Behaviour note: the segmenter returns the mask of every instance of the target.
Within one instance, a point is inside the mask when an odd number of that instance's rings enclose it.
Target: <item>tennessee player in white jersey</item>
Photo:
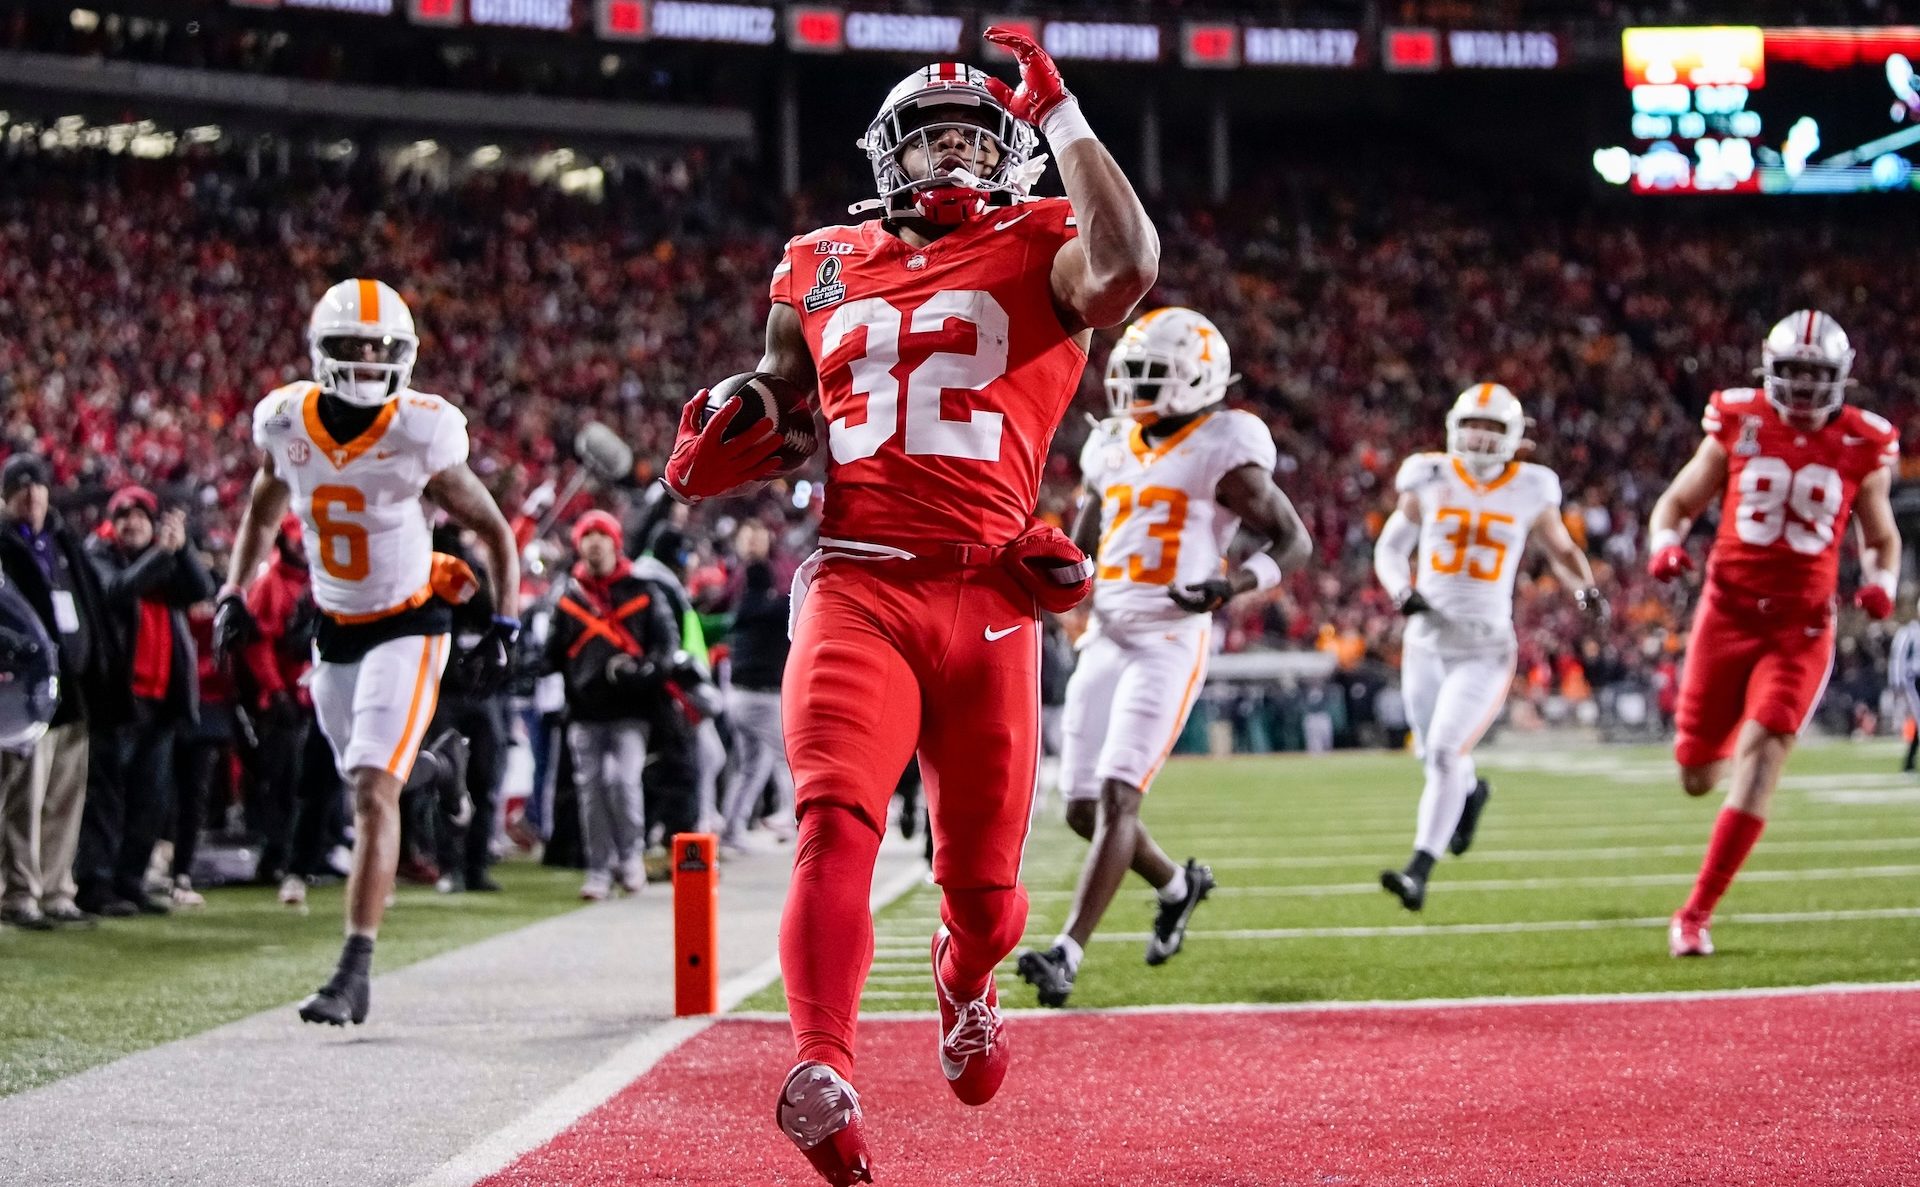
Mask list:
[[[1192,912],[1215,884],[1210,870],[1194,860],[1176,867],[1138,820],[1142,800],[1181,732],[1204,679],[1210,651],[1212,614],[1239,593],[1270,588],[1311,554],[1307,531],[1272,477],[1277,452],[1266,425],[1252,414],[1218,407],[1232,379],[1228,344],[1210,320],[1187,308],[1166,308],[1147,313],[1129,327],[1110,355],[1105,381],[1112,417],[1093,433],[1080,456],[1085,493],[1074,531],[1075,542],[1097,560],[1092,614],[1066,694],[1061,781],[1071,827],[1093,843],[1065,929],[1048,950],[1022,952],[1017,966],[1045,1006],[1061,1006],[1070,992],[1085,947],[1130,867],[1154,887],[1161,900],[1145,959],[1160,965],[1179,950]],[[1230,570],[1227,551],[1242,524],[1263,538],[1263,546]]]
[[[1490,792],[1475,770],[1471,751],[1501,711],[1512,679],[1517,651],[1513,625],[1513,590],[1526,543],[1537,535],[1555,572],[1588,615],[1602,620],[1608,611],[1587,561],[1561,520],[1561,483],[1545,466],[1515,460],[1523,442],[1526,420],[1518,401],[1505,386],[1482,382],[1462,391],[1447,417],[1448,451],[1413,455],[1404,461],[1396,477],[1397,507],[1380,534],[1374,556],[1376,575],[1408,621],[1404,635],[1402,689],[1417,751],[1426,769],[1412,858],[1404,869],[1383,871],[1380,882],[1410,910],[1422,909],[1430,870],[1444,847],[1456,855],[1466,852]],[[1417,545],[1418,573],[1408,562]]]
[[[253,437],[262,454],[216,615],[217,646],[225,653],[246,638],[251,626],[240,590],[257,572],[275,528],[288,507],[301,519],[315,600],[321,612],[311,690],[319,724],[354,798],[355,840],[347,898],[347,942],[335,976],[299,1006],[303,1020],[339,1025],[365,1020],[372,945],[392,886],[399,852],[399,799],[435,710],[440,677],[448,661],[453,605],[472,596],[476,582],[463,563],[433,554],[423,494],[477,534],[495,595],[495,625],[461,661],[480,684],[504,677],[509,647],[518,628],[518,569],[513,535],[490,496],[468,467],[465,417],[445,399],[409,388],[418,342],[410,312],[396,290],[377,280],[343,280],[325,292],[307,328],[314,378],[270,392],[253,413]]]

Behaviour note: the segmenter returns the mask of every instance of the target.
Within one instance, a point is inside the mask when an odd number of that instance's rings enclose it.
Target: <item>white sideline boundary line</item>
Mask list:
[[[1088,1008],[1006,1008],[1004,1014],[1023,1020],[1051,1018],[1212,1014],[1238,1015],[1375,1012],[1568,1005],[1628,1005],[1656,1003],[1920,992],[1920,981],[1844,982],[1817,985],[1586,994],[1494,996],[1455,998],[1340,1000],[1273,1003],[1227,1003],[1173,1004]],[[862,1011],[861,1021],[922,1021],[933,1016],[934,1011],[895,1011]],[[723,1023],[785,1021],[785,1015],[766,1012],[736,1012],[719,1020]]]
[[[647,1030],[575,1080],[540,1101],[508,1126],[485,1136],[437,1168],[413,1181],[408,1187],[467,1187],[510,1166],[520,1157],[548,1143],[588,1113],[606,1102],[678,1048],[710,1027],[728,1011],[776,980],[780,974],[778,954],[724,983],[719,990],[719,1015],[668,1019]],[[922,883],[925,871],[917,861],[874,890],[869,903],[877,911]]]

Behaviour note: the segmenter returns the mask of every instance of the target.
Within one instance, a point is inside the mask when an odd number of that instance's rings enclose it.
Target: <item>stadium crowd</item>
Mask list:
[[[246,417],[264,392],[306,374],[305,317],[316,295],[341,276],[378,275],[403,291],[422,329],[416,385],[462,404],[470,420],[474,466],[520,530],[534,602],[549,614],[563,578],[614,581],[621,573],[574,570],[581,518],[596,507],[615,513],[623,556],[650,553],[681,608],[671,646],[694,656],[677,711],[690,725],[675,802],[644,819],[724,819],[734,842],[783,785],[766,763],[765,706],[744,697],[730,715],[749,778],[721,783],[724,680],[733,610],[765,627],[784,616],[766,603],[810,545],[820,484],[804,476],[688,514],[646,493],[688,393],[757,359],[769,276],[784,236],[833,218],[826,194],[775,208],[752,177],[693,156],[610,173],[601,202],[586,201],[506,171],[472,171],[447,190],[359,163],[299,162],[289,175],[251,176],[240,162],[208,151],[154,162],[90,153],[14,151],[0,202],[0,459],[37,459],[53,506],[94,557],[103,604],[131,595],[136,626],[111,626],[131,664],[143,630],[169,629],[181,681],[156,685],[182,793],[158,804],[124,802],[85,847],[98,881],[83,910],[149,903],[131,846],[197,828],[210,792],[245,804],[246,828],[268,837],[258,876],[320,876],[339,830],[337,788],[261,804],[232,789],[261,776],[231,758],[249,730],[287,725],[298,664],[259,663],[240,689],[208,661],[203,619],[255,461]],[[1319,555],[1311,568],[1228,610],[1227,650],[1321,648],[1374,697],[1397,653],[1398,621],[1371,576],[1372,541],[1391,506],[1393,471],[1409,451],[1441,448],[1443,409],[1468,382],[1494,379],[1515,389],[1536,421],[1537,457],[1562,475],[1567,519],[1616,611],[1604,637],[1587,639],[1570,597],[1543,575],[1523,575],[1518,594],[1522,707],[1585,705],[1631,685],[1657,704],[1671,694],[1686,608],[1643,577],[1644,523],[1652,500],[1698,442],[1697,413],[1713,387],[1747,382],[1765,326],[1786,309],[1815,304],[1835,314],[1860,347],[1858,397],[1914,438],[1920,397],[1900,350],[1920,327],[1920,261],[1885,254],[1871,215],[1845,223],[1742,210],[1703,217],[1580,206],[1350,165],[1295,167],[1241,186],[1231,206],[1158,209],[1165,250],[1154,303],[1192,305],[1220,323],[1242,376],[1232,400],[1267,420],[1280,447],[1282,484],[1311,528]],[[460,797],[428,802],[416,831],[414,872],[449,889],[482,889],[500,772],[498,754],[467,771],[479,842],[443,835]],[[569,694],[530,676],[515,700],[466,707],[497,751],[518,714],[535,748],[537,790],[568,762],[555,732]],[[152,765],[152,719],[124,706],[94,722],[95,782]],[[1870,633],[1844,647],[1829,710],[1843,730],[1878,704],[1880,647]],[[635,449],[635,473],[613,489],[585,485],[569,444],[587,419],[604,422]],[[1047,474],[1042,514],[1071,516],[1081,423],[1063,428]],[[114,577],[150,548],[172,557],[165,613]],[[771,627],[754,633],[748,695],[778,687]],[[191,904],[191,838],[176,844],[169,895]],[[1104,342],[1097,342],[1079,406],[1097,412]],[[553,806],[536,793],[526,828],[551,840]],[[627,882],[633,849],[623,839],[602,872]],[[39,892],[48,915],[73,906],[71,888]],[[9,891],[9,918],[37,914]],[[1391,715],[1350,704],[1338,719]],[[618,816],[624,791],[596,792]]]

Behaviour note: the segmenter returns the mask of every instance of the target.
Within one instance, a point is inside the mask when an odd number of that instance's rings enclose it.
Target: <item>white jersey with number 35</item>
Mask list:
[[[1561,506],[1561,482],[1552,471],[1538,464],[1511,462],[1493,479],[1481,482],[1456,457],[1441,453],[1416,454],[1403,462],[1396,479],[1397,493],[1416,495],[1420,506],[1420,538],[1414,586],[1437,614],[1414,615],[1407,628],[1408,641],[1434,646],[1504,645],[1512,641],[1513,588],[1530,529],[1542,512]]]
[[[320,388],[302,381],[276,390],[257,406],[252,423],[255,443],[270,456],[276,473],[291,489],[291,508],[302,521],[315,601],[322,610],[343,621],[372,620],[425,602],[432,566],[431,534],[420,497],[435,474],[467,460],[468,442],[464,414],[439,396],[405,390],[381,407],[371,427],[348,443],[335,443],[319,417]]]
[[[1138,424],[1122,420],[1103,421],[1082,450],[1081,465],[1087,489],[1103,498],[1102,535],[1097,552],[1094,609],[1103,621],[1170,621],[1190,616],[1169,598],[1169,588],[1217,577],[1240,519],[1217,502],[1217,486],[1229,471],[1248,464],[1272,471],[1278,457],[1267,425],[1247,412],[1222,409],[1204,413],[1163,439],[1148,442]]]

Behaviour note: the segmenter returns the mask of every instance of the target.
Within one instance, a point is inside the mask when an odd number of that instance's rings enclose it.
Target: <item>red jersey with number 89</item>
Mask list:
[[[1883,466],[1895,463],[1899,453],[1897,433],[1882,416],[1846,404],[1819,430],[1804,430],[1787,423],[1759,389],[1741,388],[1715,392],[1703,416],[1703,428],[1726,449],[1729,465],[1719,526],[1709,565],[1707,584],[1749,597],[1819,604],[1832,598],[1837,584],[1839,545],[1861,482]]]
[[[772,281],[772,299],[798,312],[817,372],[819,409],[827,426],[828,479],[822,536],[912,548],[914,543],[1004,544],[1022,533],[1037,504],[1041,474],[1053,435],[1075,394],[1087,356],[1060,321],[1052,301],[1051,266],[1060,247],[1077,233],[1068,201],[1053,197],[996,209],[918,249],[885,230],[880,221],[824,228],[789,241]]]

